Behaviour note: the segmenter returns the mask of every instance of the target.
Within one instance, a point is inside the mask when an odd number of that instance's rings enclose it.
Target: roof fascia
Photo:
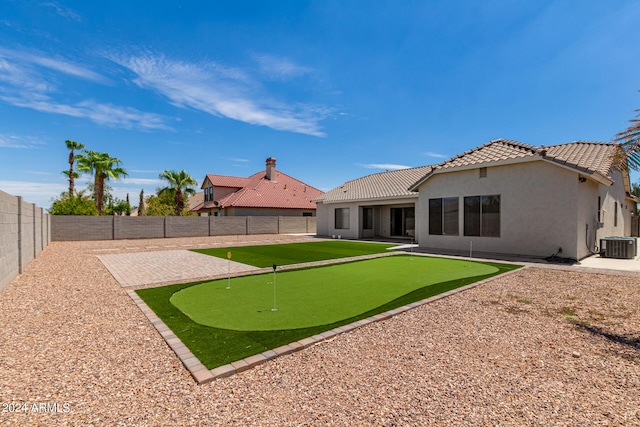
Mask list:
[[[338,200],[326,201],[328,200],[317,201],[314,203],[331,204],[356,203],[365,202],[372,202],[394,200],[410,200],[417,199],[419,195],[404,195],[392,196],[373,198],[351,199],[347,200]]]

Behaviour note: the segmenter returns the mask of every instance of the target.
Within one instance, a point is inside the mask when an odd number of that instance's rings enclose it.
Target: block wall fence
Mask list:
[[[162,217],[92,216],[51,216],[51,241],[109,240],[190,237],[236,235],[277,234],[292,234],[297,233],[316,234],[316,217],[264,216],[234,216],[218,217],[214,216],[196,217],[176,217],[172,216]]]
[[[34,204],[25,202],[21,196],[13,196],[0,190],[0,291],[19,274],[21,274],[28,263],[36,257],[51,241],[51,217]]]

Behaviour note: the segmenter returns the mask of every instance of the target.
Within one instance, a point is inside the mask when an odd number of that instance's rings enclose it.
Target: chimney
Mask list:
[[[272,157],[270,157],[266,159],[266,178],[271,181],[274,182],[276,181],[276,159]]]

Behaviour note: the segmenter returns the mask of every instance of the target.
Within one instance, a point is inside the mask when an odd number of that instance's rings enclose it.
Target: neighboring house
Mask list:
[[[581,259],[597,251],[600,238],[612,236],[629,236],[632,216],[640,199],[632,196],[628,172],[614,169],[611,157],[619,145],[608,143],[577,142],[546,147],[536,147],[509,140],[495,140],[454,157],[442,163],[428,167],[425,174],[406,188],[418,195],[415,211],[416,238],[421,248],[462,253],[486,253],[543,257],[558,253],[564,257]],[[329,218],[330,224],[335,205],[318,205],[318,232],[320,233],[320,217]],[[342,232],[343,236],[363,237],[357,231],[357,222],[354,228]],[[345,198],[343,206],[354,206]],[[326,235],[332,235],[334,230],[329,229]]]
[[[322,195],[321,191],[288,175],[276,170],[276,159],[271,157],[266,160],[266,169],[247,177],[241,177],[207,174],[202,183],[203,195],[203,201],[191,210],[202,215],[227,216],[315,216],[316,210],[316,204],[312,200]]]
[[[372,238],[377,237],[414,239],[416,235],[415,206],[418,200],[418,194],[407,190],[410,186],[430,171],[430,165],[373,174],[347,182],[315,199],[317,206],[317,234],[325,236],[338,236],[342,238],[355,239]]]

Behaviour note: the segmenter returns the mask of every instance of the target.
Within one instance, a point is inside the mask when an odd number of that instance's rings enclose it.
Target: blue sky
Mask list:
[[[580,140],[610,141],[616,133],[625,129],[640,107],[639,1],[473,1],[218,1],[0,1],[0,189],[46,208],[69,185],[60,172],[68,168],[65,139],[72,139],[121,159],[129,175],[125,180],[111,182],[115,196],[137,202],[141,188],[148,195],[164,184],[157,177],[165,169],[187,170],[200,184],[206,173],[247,176],[264,168],[267,156],[277,157],[277,169],[326,191],[348,180],[383,170],[431,164],[500,137],[535,145],[550,145]]]

